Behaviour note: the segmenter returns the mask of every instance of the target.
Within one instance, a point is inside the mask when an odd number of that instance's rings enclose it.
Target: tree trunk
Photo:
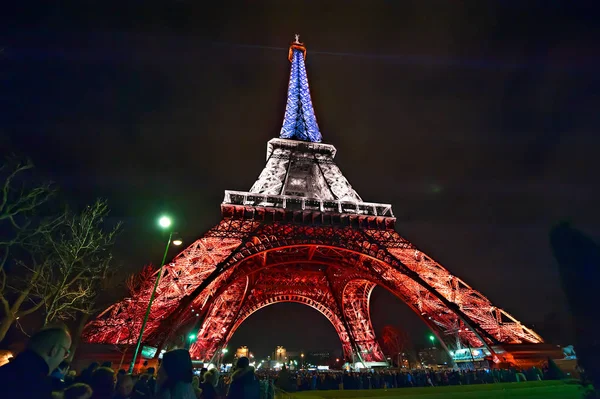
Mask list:
[[[81,339],[81,335],[86,324],[90,317],[90,314],[86,313],[83,313],[80,318],[76,329],[74,334],[72,334],[72,339],[71,352],[69,357],[69,361],[73,360],[75,353],[80,343]]]
[[[12,325],[15,321],[16,319],[13,317],[8,316],[4,316],[0,321],[0,342],[4,339],[7,333]]]
[[[122,355],[118,369],[120,370],[121,369],[124,362],[125,356],[127,352],[129,347],[125,347],[125,348],[122,353]]]

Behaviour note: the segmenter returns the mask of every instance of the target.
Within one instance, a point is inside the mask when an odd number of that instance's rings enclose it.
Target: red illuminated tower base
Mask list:
[[[191,245],[165,266],[144,336],[145,343],[162,348],[182,343],[181,337],[197,331],[197,340],[190,349],[194,358],[209,361],[224,347],[240,325],[254,312],[268,305],[283,302],[301,303],[316,309],[330,321],[339,335],[346,359],[367,366],[385,363],[385,358],[375,336],[369,313],[370,294],[376,285],[390,291],[417,313],[456,359],[468,348],[482,348],[479,352],[497,361],[512,360],[505,351],[508,344],[543,342],[540,337],[418,249],[394,230],[395,220],[390,205],[364,202],[352,188],[334,162],[336,150],[332,145],[323,144],[312,106],[304,61],[306,49],[297,39],[290,48],[289,58],[292,64],[286,111],[280,137],[268,141],[266,166],[249,192],[226,191],[222,206],[222,221]],[[85,337],[90,343],[130,343],[139,332],[141,318],[150,297],[150,288],[142,288],[132,296],[110,307],[86,327]]]

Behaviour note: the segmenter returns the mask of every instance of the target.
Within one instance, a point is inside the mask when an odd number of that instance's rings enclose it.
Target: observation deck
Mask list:
[[[385,229],[393,228],[396,219],[393,214],[391,204],[338,200],[328,200],[286,195],[273,195],[227,190],[221,206],[223,216],[239,219],[251,219],[263,221],[284,221],[306,223],[310,224],[355,225],[359,227]]]

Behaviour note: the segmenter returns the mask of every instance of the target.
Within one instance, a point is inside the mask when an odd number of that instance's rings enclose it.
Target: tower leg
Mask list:
[[[370,296],[376,284],[366,280],[351,280],[344,288],[342,294],[342,311],[348,326],[350,335],[355,343],[355,358],[366,364],[375,363],[386,362],[385,357],[376,338],[374,330],[371,323],[369,307]]]
[[[248,286],[248,278],[242,278],[237,280],[219,295],[214,298],[209,306],[207,314],[196,335],[196,342],[190,347],[190,351],[193,357],[199,360],[209,360],[219,355],[218,350],[227,343],[229,333],[231,330],[240,311],[245,303]]]

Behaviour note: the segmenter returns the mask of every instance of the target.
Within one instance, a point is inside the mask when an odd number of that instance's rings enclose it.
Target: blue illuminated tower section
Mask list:
[[[296,39],[290,46],[288,59],[291,63],[291,69],[289,83],[286,109],[282,128],[280,134],[280,138],[285,139],[293,139],[312,142],[322,142],[322,137],[317,122],[312,104],[309,87],[305,64],[306,50],[303,43],[299,42],[299,35],[296,35]]]

